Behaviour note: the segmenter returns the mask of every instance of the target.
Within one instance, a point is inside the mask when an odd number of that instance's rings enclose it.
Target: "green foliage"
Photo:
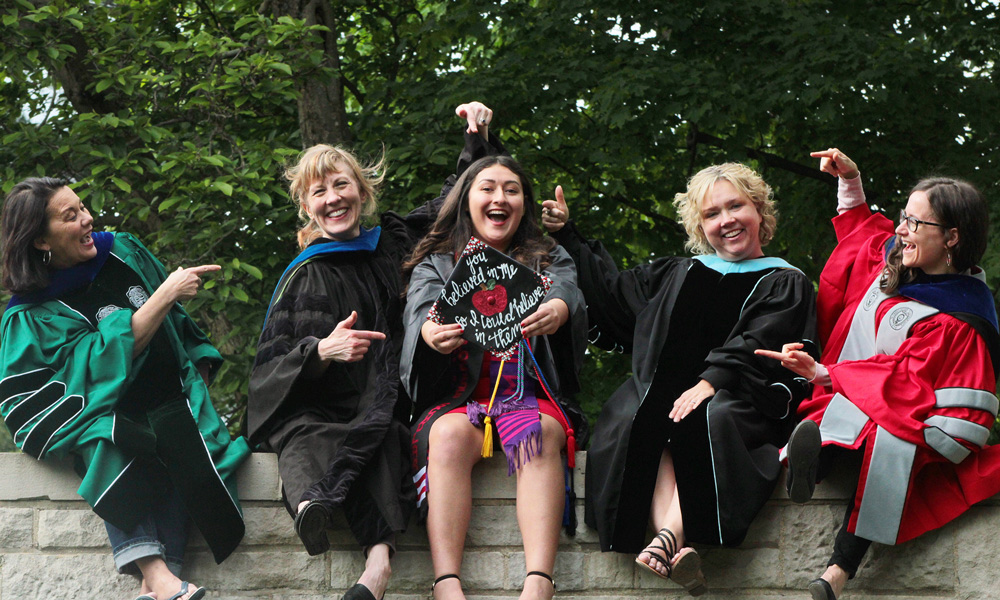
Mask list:
[[[567,0],[484,1],[403,0],[399,2],[327,0],[332,21],[320,26],[314,14],[259,14],[260,0],[73,2],[66,0],[14,0],[0,4],[0,177],[4,192],[27,175],[66,176],[99,217],[98,226],[135,232],[169,268],[213,261],[224,268],[188,306],[229,359],[211,391],[222,412],[238,420],[263,313],[275,281],[295,251],[295,217],[281,173],[303,145],[298,106],[307,80],[342,89],[350,135],[328,134],[330,142],[350,138],[361,155],[378,155],[385,146],[390,163],[382,208],[404,211],[430,197],[450,170],[461,143],[454,105],[476,98],[491,106],[504,143],[535,175],[537,193],[546,198],[557,183],[565,186],[574,217],[584,231],[603,239],[624,267],[683,251],[684,234],[670,201],[693,171],[723,160],[748,161],[774,188],[781,212],[777,237],[766,252],[784,257],[816,279],[834,241],[827,220],[834,212],[834,179],[818,174],[808,151],[837,145],[859,162],[871,201],[891,212],[899,208],[916,179],[934,172],[972,179],[990,198],[997,196],[998,90],[993,73],[998,51],[997,6],[990,2],[831,3],[818,0],[662,2]],[[588,364],[582,401],[592,415],[628,370],[627,358],[594,351]],[[1000,249],[994,244],[983,261],[993,290],[1000,286]],[[1000,221],[994,201],[994,235]]]

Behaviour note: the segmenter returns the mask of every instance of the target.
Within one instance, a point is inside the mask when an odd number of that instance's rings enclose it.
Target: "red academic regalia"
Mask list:
[[[885,266],[885,248],[895,229],[890,221],[862,204],[832,219],[839,242],[821,274],[818,298],[819,331],[824,348],[821,362],[828,366],[832,385],[815,389],[812,398],[800,404],[800,416],[819,422],[823,445],[836,445],[853,449],[864,447],[864,458],[848,531],[864,538],[888,544],[901,543],[949,522],[977,502],[1000,492],[1000,446],[983,448],[997,412],[996,377],[986,341],[968,322],[902,295],[888,297],[878,290],[878,280]]]

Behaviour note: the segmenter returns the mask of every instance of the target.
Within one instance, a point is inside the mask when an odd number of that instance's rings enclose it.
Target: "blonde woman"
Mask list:
[[[763,249],[773,236],[776,220],[771,190],[758,174],[742,164],[729,163],[706,168],[690,179],[686,192],[677,194],[674,203],[689,235],[688,245],[696,257],[666,257],[621,273],[599,242],[586,240],[571,223],[562,193],[544,203],[543,224],[572,256],[587,303],[593,343],[609,349],[617,348],[632,353],[632,376],[606,402],[595,426],[586,469],[586,519],[598,531],[602,550],[636,554],[637,564],[663,578],[670,578],[696,596],[708,590],[697,553],[686,542],[729,546],[741,543],[751,522],[772,492],[780,470],[778,453],[794,423],[795,408],[810,388],[804,380],[753,354],[755,349],[814,336],[815,307],[812,285],[805,275],[780,258],[764,257]],[[648,542],[647,525],[659,533]]]

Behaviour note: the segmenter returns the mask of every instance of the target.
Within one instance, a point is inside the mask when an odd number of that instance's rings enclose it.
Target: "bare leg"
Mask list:
[[[650,511],[650,523],[654,531],[658,531],[663,528],[669,529],[676,537],[678,549],[684,545],[683,521],[679,501],[676,479],[670,452],[665,449],[662,453]],[[668,575],[666,567],[658,561],[650,559],[650,549],[648,547],[637,556],[637,560],[647,564],[664,576]],[[654,539],[652,545],[659,547],[659,541]],[[660,557],[670,561],[673,556]],[[656,550],[657,555],[664,553],[660,550]]]
[[[484,435],[482,430],[472,426],[465,414],[456,413],[441,416],[433,424],[429,435],[427,472],[428,488],[427,500],[428,504],[427,531],[435,579],[446,574],[460,574],[464,545],[471,515],[471,472],[473,467],[481,458],[481,451]],[[434,587],[434,596],[438,599],[464,600],[460,581],[456,579],[446,579]]]
[[[365,570],[357,582],[366,586],[378,600],[384,596],[391,575],[390,554],[390,547],[384,543],[372,545],[368,550],[368,555],[366,561]]]
[[[552,576],[565,503],[564,473],[561,452],[567,440],[562,428],[554,418],[543,414],[541,418],[542,432],[542,453],[534,456],[518,470],[516,504],[518,522],[524,546],[526,568],[527,572],[540,571]],[[550,600],[554,593],[553,584],[548,580],[539,576],[526,577],[520,600]]]
[[[141,594],[155,594],[158,599],[168,599],[180,590],[182,581],[170,571],[163,559],[158,557],[144,557],[134,561],[142,574]],[[187,595],[181,596],[182,600],[186,600],[199,589],[196,585],[190,583]]]

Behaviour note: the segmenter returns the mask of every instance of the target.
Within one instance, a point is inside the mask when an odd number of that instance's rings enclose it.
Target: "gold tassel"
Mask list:
[[[487,408],[487,414],[484,420],[484,438],[481,455],[485,458],[489,458],[493,456],[492,429],[492,420],[489,414],[492,408],[498,389],[504,365],[507,359],[503,359],[499,368],[498,375],[490,401]]]

